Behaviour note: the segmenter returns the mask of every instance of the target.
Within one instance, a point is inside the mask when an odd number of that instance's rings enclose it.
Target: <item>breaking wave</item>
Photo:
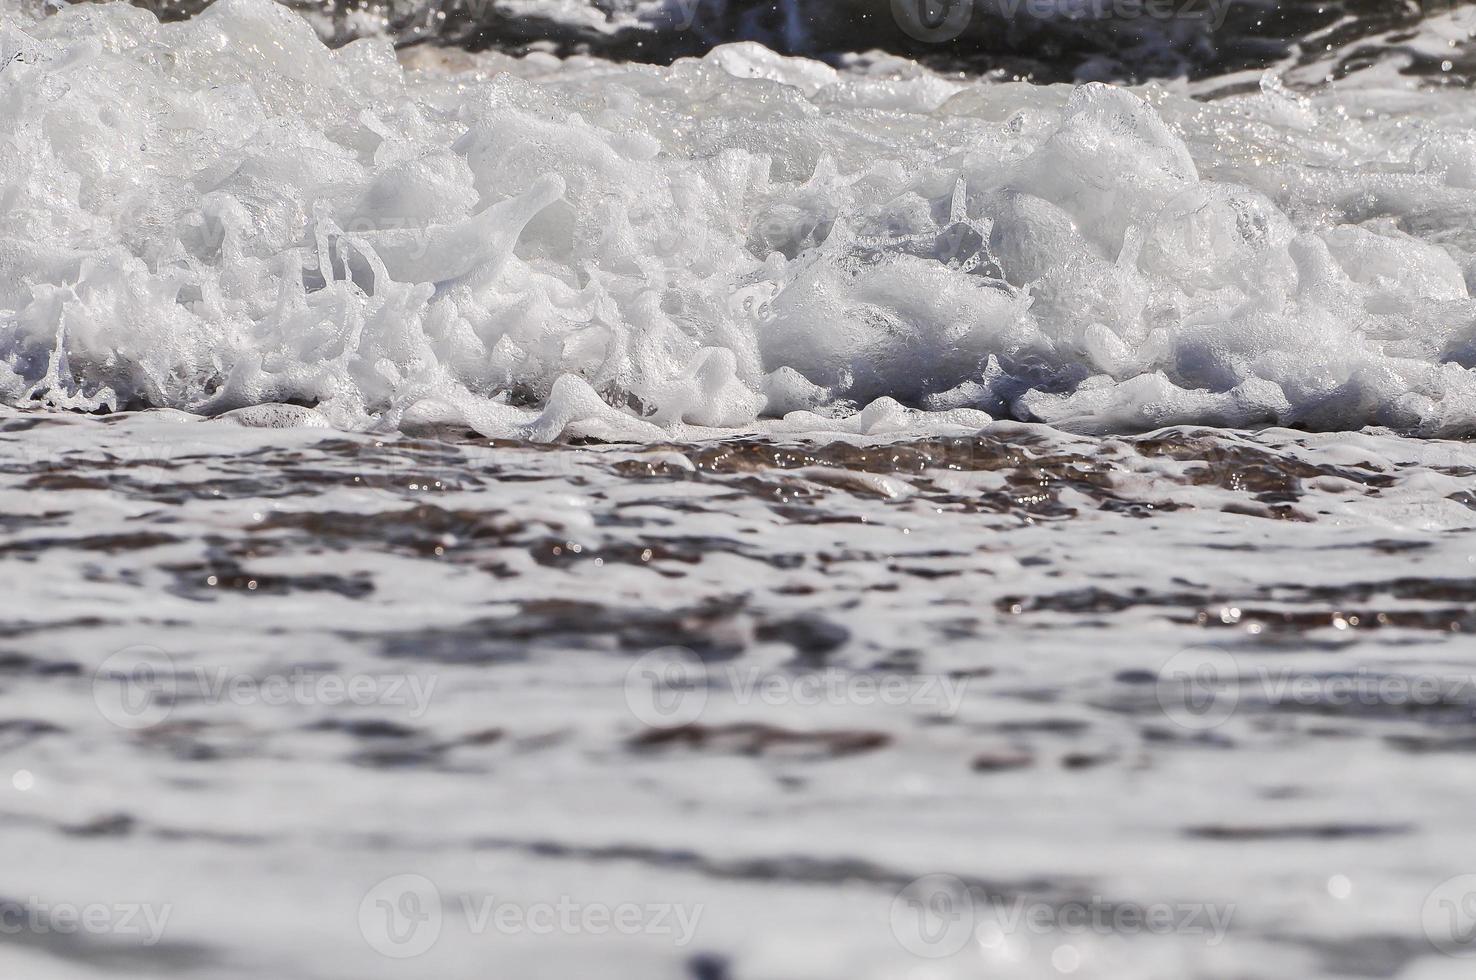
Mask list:
[[[688,427],[876,430],[920,419],[967,425],[1004,415],[1099,433],[1186,423],[1352,428],[1373,424],[1431,436],[1476,432],[1476,307],[1467,291],[1476,240],[1476,116],[1467,93],[1370,88],[1298,96],[1267,75],[1255,92],[1205,103],[1165,89],[959,82],[898,61],[863,73],[736,43],[666,67],[541,56],[456,55],[470,72],[443,71],[448,54],[413,52],[407,73],[388,40],[368,38],[330,49],[299,16],[266,0],[224,0],[177,24],[124,4],[75,6],[43,19],[8,10],[0,19],[0,399],[79,410],[160,406],[371,429],[453,421],[492,435],[552,440],[564,432],[651,439]]]
[[[1139,82],[1166,77],[1209,78],[1265,68],[1319,80],[1377,67],[1464,86],[1476,73],[1476,52],[1471,42],[1476,13],[1464,0],[920,0],[278,0],[308,17],[325,39],[336,45],[360,36],[392,36],[401,46],[422,43],[524,54],[535,51],[667,64],[730,41],[756,41],[780,53],[844,62],[847,52],[884,51],[920,60],[934,69],[1040,82],[1089,81]],[[133,0],[173,18],[199,12],[210,0]]]

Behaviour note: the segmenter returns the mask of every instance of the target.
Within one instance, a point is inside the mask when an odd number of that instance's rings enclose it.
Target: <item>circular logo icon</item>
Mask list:
[[[972,17],[974,0],[891,0],[891,7],[894,20],[903,33],[917,40],[929,43],[942,43],[958,37],[967,27]]]
[[[161,650],[150,646],[139,645],[125,648],[110,655],[98,667],[93,676],[93,696],[100,713],[111,723],[125,729],[142,730],[161,724],[173,709],[176,691],[176,673],[172,658]]]
[[[1161,711],[1174,723],[1189,730],[1204,731],[1216,728],[1230,718],[1238,707],[1240,695],[1239,668],[1233,656],[1218,647],[1203,646],[1187,648],[1167,660],[1158,673],[1155,692]]]
[[[434,883],[424,876],[416,874],[401,874],[384,879],[367,892],[359,906],[358,915],[360,932],[370,947],[387,958],[406,959],[421,955],[430,949],[439,938],[444,920],[440,894]]]
[[[1463,958],[1476,957],[1476,874],[1467,874],[1450,878],[1432,891],[1427,897],[1422,910],[1422,926],[1427,937],[1436,950],[1450,957]]]
[[[965,883],[954,875],[932,874],[914,880],[899,892],[892,903],[890,916],[892,933],[900,945],[911,954],[927,958],[942,958],[955,955],[969,943],[976,925],[975,906],[973,896]]]
[[[700,716],[708,699],[708,672],[703,662],[690,651],[675,646],[652,651],[638,658],[627,671],[624,686],[625,699],[632,714],[642,723],[651,727],[675,727],[694,723]]]

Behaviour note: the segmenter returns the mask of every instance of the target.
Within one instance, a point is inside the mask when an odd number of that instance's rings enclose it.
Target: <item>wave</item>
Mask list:
[[[937,70],[1042,82],[1107,81],[1137,83],[1156,78],[1208,79],[1253,70],[1295,71],[1308,80],[1335,78],[1376,66],[1464,86],[1476,75],[1471,39],[1476,12],[1460,0],[1084,0],[280,0],[308,17],[326,41],[336,45],[364,36],[391,36],[400,46],[424,43],[523,55],[533,51],[667,64],[681,57],[698,57],[719,44],[753,40],[781,53],[842,63],[850,52],[881,51],[919,60]],[[135,0],[171,18],[196,14],[209,0]]]
[[[389,428],[450,420],[495,436],[550,439],[567,432],[652,440],[691,427],[875,431],[928,418],[963,425],[1005,416],[1097,433],[1184,423],[1351,428],[1380,424],[1418,435],[1476,432],[1476,307],[1468,292],[1476,238],[1476,116],[1465,93],[1372,88],[1298,96],[1267,75],[1255,92],[1204,102],[1162,88],[966,83],[898,62],[853,72],[741,42],[663,67],[573,58],[456,55],[470,71],[444,72],[445,53],[418,51],[406,72],[385,38],[328,47],[301,18],[267,0],[224,0],[177,24],[124,4],[77,6],[40,20],[10,10],[0,15],[0,208],[0,399],[83,411],[152,406],[290,420],[310,412],[340,428]]]

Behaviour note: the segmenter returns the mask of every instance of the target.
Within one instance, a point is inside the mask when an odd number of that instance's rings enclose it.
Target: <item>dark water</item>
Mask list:
[[[1416,42],[1431,19],[1461,18],[1468,5],[1449,2],[1415,3],[1398,0],[770,0],[310,0],[282,0],[313,17],[324,37],[337,44],[365,33],[388,32],[402,45],[430,44],[521,53],[536,50],[665,64],[730,41],[755,40],[777,51],[835,61],[849,53],[878,50],[916,59],[936,69],[1049,82],[1094,80],[1140,82],[1155,78],[1208,78],[1242,71],[1323,63],[1332,77],[1395,58],[1404,72],[1466,85],[1474,67],[1467,32],[1456,47],[1436,51]],[[207,5],[197,0],[138,0],[165,16],[186,16]]]

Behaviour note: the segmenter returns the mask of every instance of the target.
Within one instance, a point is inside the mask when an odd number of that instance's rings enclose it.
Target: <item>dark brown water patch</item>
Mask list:
[[[649,729],[631,738],[628,744],[635,750],[687,748],[756,756],[776,755],[809,759],[832,758],[874,751],[888,745],[892,737],[882,732],[859,730],[831,730],[803,731],[756,723],[740,723],[710,726],[695,723],[676,727]]]

